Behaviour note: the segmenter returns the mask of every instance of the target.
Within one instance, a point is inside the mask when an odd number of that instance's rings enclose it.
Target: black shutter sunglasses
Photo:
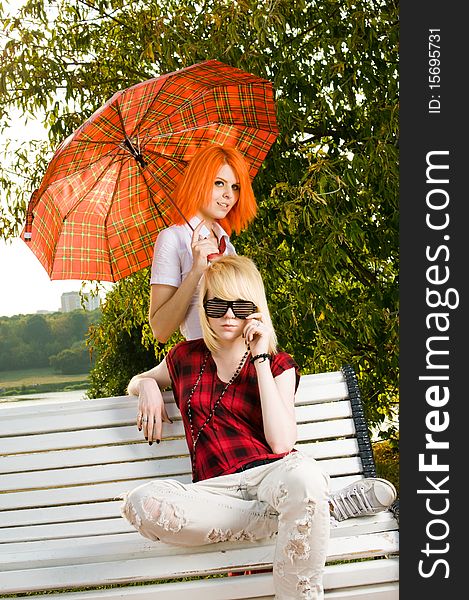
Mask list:
[[[217,298],[206,300],[203,305],[207,316],[213,318],[219,318],[225,315],[229,308],[231,308],[235,316],[240,319],[245,319],[250,315],[257,312],[257,307],[252,301],[237,299],[239,300],[225,300]]]

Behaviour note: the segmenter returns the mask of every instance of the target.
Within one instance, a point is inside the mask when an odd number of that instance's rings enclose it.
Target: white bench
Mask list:
[[[254,573],[271,568],[273,555],[273,540],[262,543],[234,542],[209,545],[195,549],[184,549],[147,540],[134,531],[120,515],[120,494],[150,479],[169,476],[189,482],[191,469],[178,410],[173,402],[167,411],[175,419],[173,425],[166,426],[162,444],[149,446],[135,426],[137,399],[129,396],[110,398],[50,403],[0,404],[0,594],[4,595],[58,590],[61,597],[91,600],[122,598],[129,600],[204,600],[273,599],[272,573]],[[333,490],[364,476],[374,476],[374,464],[355,374],[350,366],[339,371],[302,376],[296,398],[299,438],[297,446],[310,451],[331,475]],[[374,516],[346,520],[332,530],[324,583],[327,600],[398,600],[398,524],[392,512],[387,511]],[[230,572],[242,572],[238,577],[223,576]]]

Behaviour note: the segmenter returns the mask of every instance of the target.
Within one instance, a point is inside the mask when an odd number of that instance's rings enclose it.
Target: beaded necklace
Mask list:
[[[204,358],[197,380],[190,393],[187,402],[187,413],[189,420],[191,437],[193,445],[192,449],[193,467],[195,469],[195,456],[197,443],[202,431],[212,418],[222,398],[229,387],[237,377],[241,370],[249,353],[248,349],[243,356],[236,370],[222,391],[211,409],[207,418],[200,428],[196,435],[194,435],[194,430],[192,418],[191,400],[204,372],[210,352],[206,351]]]

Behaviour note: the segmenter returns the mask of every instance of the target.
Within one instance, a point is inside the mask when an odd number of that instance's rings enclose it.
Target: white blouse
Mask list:
[[[155,242],[150,283],[169,285],[178,288],[191,270],[193,262],[191,243],[193,232],[188,224],[174,225],[159,232]],[[180,331],[186,340],[198,339],[203,336],[198,313],[198,297],[200,286],[199,282],[188,308],[185,318],[180,327]],[[214,223],[214,232],[218,239],[225,236],[226,246],[225,255],[233,255],[237,253],[230,241],[228,235],[218,223]],[[194,229],[200,222],[199,217],[194,217],[189,222]],[[204,225],[201,230],[201,236],[207,236],[211,233]]]

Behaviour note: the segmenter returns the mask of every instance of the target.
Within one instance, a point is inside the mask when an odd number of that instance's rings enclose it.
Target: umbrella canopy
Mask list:
[[[117,93],[59,145],[47,169],[40,186],[31,197],[27,211],[26,224],[21,236],[45,268],[51,279],[67,279],[116,281],[151,264],[154,242],[159,231],[172,224],[167,215],[172,193],[187,164],[198,149],[208,144],[228,145],[237,148],[244,156],[250,166],[250,176],[254,177],[278,134],[272,84],[268,81],[213,59],[135,85]]]

